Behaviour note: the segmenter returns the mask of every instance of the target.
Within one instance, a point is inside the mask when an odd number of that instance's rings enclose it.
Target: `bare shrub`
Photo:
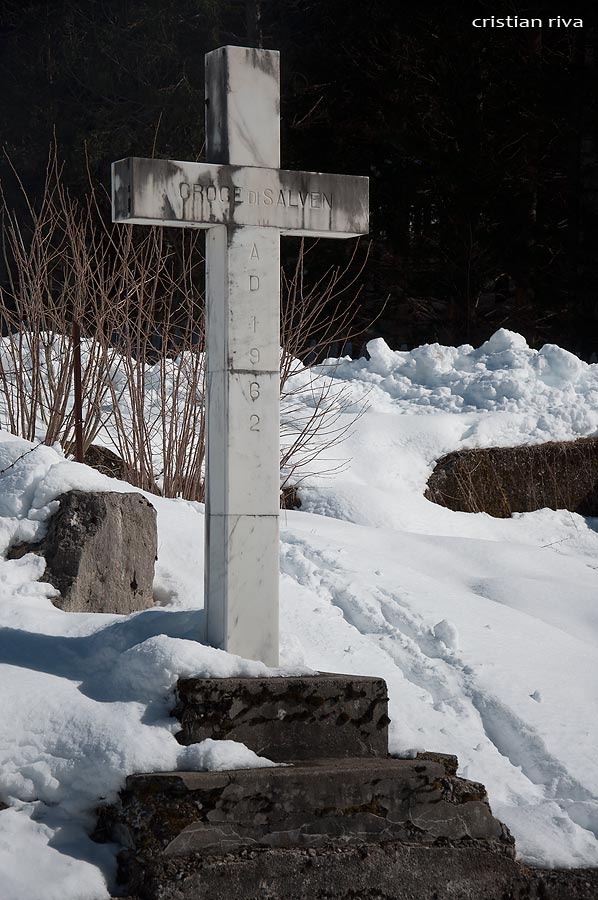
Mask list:
[[[0,346],[0,424],[16,435],[50,444],[58,441],[69,455],[75,448],[75,414],[73,384],[79,332],[81,345],[83,451],[96,441],[114,449],[123,461],[127,480],[144,489],[167,496],[203,500],[205,426],[204,415],[204,356],[203,257],[200,231],[111,225],[103,213],[105,205],[92,186],[83,204],[74,200],[64,186],[55,146],[49,157],[44,194],[37,209],[22,192],[26,216],[16,214],[3,203],[2,221],[3,251],[9,283],[0,292],[0,317],[4,334]],[[349,340],[357,309],[357,282],[368,255],[357,265],[357,248],[345,268],[333,268],[309,287],[304,281],[305,246],[302,242],[293,273],[282,276],[281,367],[281,484],[298,483],[312,468],[323,451],[340,442],[353,422],[344,414],[355,409],[346,391],[335,384],[332,369],[303,362],[340,338]]]
[[[105,430],[129,470],[128,480],[142,488],[171,497],[178,496],[188,499],[203,499],[204,424],[204,333],[203,298],[196,285],[196,269],[202,261],[197,248],[198,233],[185,234],[178,245],[169,243],[163,229],[151,228],[134,235],[131,226],[120,227],[111,231],[113,242],[113,264],[118,276],[108,292],[102,292],[103,306],[108,312],[94,335],[110,370],[108,386],[111,403],[110,423]]]
[[[288,275],[282,271],[281,356],[281,488],[299,484],[316,469],[320,475],[340,471],[348,461],[341,458],[331,461],[327,450],[341,444],[366,408],[364,401],[356,404],[347,387],[334,382],[334,375],[338,364],[333,361],[319,365],[315,364],[321,353],[339,341],[348,342],[362,330],[354,328],[359,308],[360,278],[369,256],[369,245],[359,260],[360,244],[356,241],[351,256],[344,267],[330,267],[315,283],[307,284],[304,277],[306,250],[302,239],[294,270]],[[327,468],[315,462],[325,454],[329,461]]]
[[[3,203],[2,220],[3,251],[8,280],[8,289],[0,289],[0,313],[4,335],[0,349],[0,380],[2,388],[2,426],[29,440],[40,439],[49,445],[59,440],[67,450],[73,444],[74,412],[71,396],[73,365],[73,323],[86,323],[91,285],[81,274],[80,258],[86,254],[85,243],[90,223],[62,186],[56,156],[52,153],[46,175],[46,187],[39,209],[32,207],[23,191],[29,220],[24,224]],[[86,399],[85,440],[90,444],[100,430],[102,401],[106,394],[104,361],[98,347],[87,342],[82,388]]]
[[[73,398],[74,351],[73,324],[81,333],[84,452],[96,440],[114,448],[122,458],[128,481],[153,492],[196,499],[203,499],[203,298],[197,286],[202,258],[198,250],[198,233],[187,233],[171,243],[164,229],[135,229],[107,224],[93,189],[83,205],[71,198],[63,183],[54,147],[47,167],[45,189],[37,210],[23,193],[27,215],[25,222],[3,204],[3,250],[9,285],[0,292],[0,313],[4,335],[0,349],[1,424],[13,433],[48,444],[59,441],[67,453],[73,452],[75,417]]]

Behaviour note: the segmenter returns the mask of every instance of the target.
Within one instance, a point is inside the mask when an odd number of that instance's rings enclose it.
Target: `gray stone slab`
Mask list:
[[[198,742],[208,737],[241,741],[258,753],[276,761],[303,760],[308,758],[385,757],[388,753],[388,704],[386,683],[380,678],[327,674],[310,676],[263,678],[192,678],[179,680],[177,705],[174,712],[183,726],[176,738],[183,744]]]
[[[449,841],[457,845],[479,845],[508,857],[514,854],[513,840],[505,826],[492,816],[483,785],[446,775],[445,769],[439,763],[388,759],[359,759],[351,760],[320,760],[295,766],[223,772],[184,772],[129,776],[118,807],[108,813],[108,837],[146,856],[157,853],[173,856],[239,852],[245,849],[268,848],[315,848],[331,846],[366,845],[397,840],[410,844],[431,845]]]
[[[130,853],[121,855],[120,876],[144,900],[294,900],[533,900],[545,900],[545,895],[529,892],[530,882],[524,878],[517,863],[505,856],[474,847],[433,847],[409,846],[395,841],[381,845],[354,846],[301,850],[249,850],[238,856],[204,857],[147,857]],[[594,895],[563,895],[557,900],[596,900]],[[556,900],[558,895],[546,895],[546,900]]]
[[[50,520],[47,534],[43,541],[33,549],[45,557],[47,566],[43,578],[60,590],[60,596],[52,601],[64,611],[126,614],[151,607],[153,603],[153,581],[157,544],[156,510],[140,493],[90,492],[74,490],[61,495],[59,508]]]
[[[502,856],[475,848],[435,847],[416,847],[390,842],[380,846],[287,850],[246,851],[238,855],[186,858],[161,857],[146,859],[131,852],[120,854],[120,877],[134,885],[139,894],[126,900],[289,900],[596,900],[598,896],[598,869],[537,870],[519,864]]]

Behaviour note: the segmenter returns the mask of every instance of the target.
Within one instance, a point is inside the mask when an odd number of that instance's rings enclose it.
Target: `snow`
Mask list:
[[[198,744],[186,747],[179,758],[179,769],[184,770],[195,771],[199,770],[220,771],[247,768],[258,768],[275,767],[281,765],[258,755],[244,745],[232,740],[220,740],[206,739]]]
[[[521,443],[589,434],[598,428],[598,376],[595,365],[588,365],[557,345],[547,344],[539,352],[529,348],[522,336],[500,329],[478,349],[466,344],[456,348],[435,344],[423,346],[411,351],[391,351],[382,338],[369,342],[367,349],[371,359],[328,361],[323,366],[335,364],[334,377],[354,384],[356,395],[368,393],[369,404],[385,412],[389,407],[411,413],[415,402],[419,415],[426,411],[458,412],[503,411],[515,415],[524,414],[520,423],[528,429]]]
[[[370,359],[327,361],[318,372],[343,399],[340,417],[352,429],[341,446],[327,448],[318,463],[320,473],[347,459],[334,477],[318,474],[313,463],[301,486],[302,510],[283,512],[281,523],[281,670],[275,670],[197,643],[203,615],[203,505],[147,495],[158,511],[159,544],[154,608],[127,617],[65,613],[51,605],[55,590],[43,582],[43,560],[30,554],[18,560],[0,560],[0,798],[10,807],[0,812],[0,865],[3,900],[105,900],[114,876],[116,846],[94,844],[89,837],[98,803],[114,800],[127,775],[135,772],[252,767],[273,764],[234,742],[209,740],[185,749],[174,739],[178,724],[170,715],[177,677],[290,674],[319,670],[384,676],[389,686],[392,754],[411,757],[419,748],[458,754],[461,775],[486,784],[493,810],[513,830],[521,858],[540,866],[598,866],[598,716],[598,521],[547,509],[502,520],[445,510],[422,496],[436,459],[454,449],[571,438],[598,433],[598,370],[552,344],[535,352],[518,336],[502,329],[479,348],[430,346],[395,353],[380,339],[367,345]],[[40,537],[61,493],[71,488],[128,491],[132,487],[65,459],[58,448],[31,445],[2,431],[0,443],[0,549]],[[306,391],[293,395],[298,417],[316,400]],[[305,373],[296,374],[298,386],[307,384]]]

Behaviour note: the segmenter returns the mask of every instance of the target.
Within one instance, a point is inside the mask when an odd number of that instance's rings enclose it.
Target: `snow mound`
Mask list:
[[[517,438],[524,443],[590,434],[598,430],[598,365],[586,364],[569,352],[555,345],[547,344],[538,351],[530,348],[522,336],[502,328],[477,349],[468,344],[457,347],[446,347],[439,344],[424,345],[411,351],[392,351],[381,337],[367,343],[368,360],[327,360],[318,370],[328,374],[336,382],[348,382],[353,386],[355,398],[366,397],[371,408],[380,412],[413,412],[417,406],[419,412],[490,412],[523,413],[528,417],[527,432],[523,428]]]

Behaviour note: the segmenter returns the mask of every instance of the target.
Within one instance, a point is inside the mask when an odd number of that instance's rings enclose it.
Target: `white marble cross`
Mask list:
[[[349,238],[368,232],[368,178],[281,170],[279,128],[279,52],[230,46],[206,54],[206,153],[210,164],[129,157],[112,164],[113,221],[209,229],[206,241],[207,283],[206,317],[207,401],[205,592],[207,641],[216,647],[275,666],[278,662],[279,507],[280,503],[279,458],[280,234]]]

